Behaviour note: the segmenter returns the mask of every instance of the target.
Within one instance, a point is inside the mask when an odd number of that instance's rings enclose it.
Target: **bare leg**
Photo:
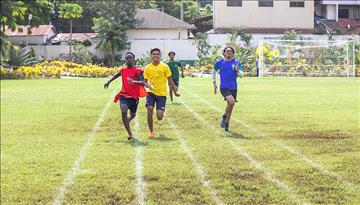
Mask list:
[[[169,86],[169,94],[171,102],[173,101],[173,92],[171,88]]]
[[[150,132],[153,132],[153,107],[151,106],[147,106],[147,120]]]
[[[228,95],[230,96],[226,96],[227,104],[225,111],[226,120],[224,120],[228,123],[229,123],[233,108],[235,104],[235,100],[232,95]]]
[[[160,110],[157,110],[157,118],[160,122],[163,118],[164,116],[164,111]]]
[[[136,113],[134,113],[130,112],[130,116],[128,118],[129,124],[130,122],[130,121],[134,119],[136,117]]]
[[[124,104],[122,104],[121,107],[122,120],[125,128],[126,128],[126,129],[128,133],[128,139],[131,139],[132,137],[132,133],[130,127],[128,118],[127,114],[128,106]]]

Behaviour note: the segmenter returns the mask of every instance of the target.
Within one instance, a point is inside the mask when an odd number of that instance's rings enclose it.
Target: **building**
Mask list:
[[[317,15],[328,20],[334,20],[338,22],[340,18],[341,19],[353,19],[360,20],[360,0],[344,0],[340,1],[332,0],[322,0],[316,2],[316,15]]]
[[[195,60],[197,51],[196,47],[193,45],[194,41],[192,40],[193,36],[190,30],[196,29],[196,27],[156,9],[139,9],[135,16],[137,22],[134,29],[127,30],[128,41],[132,44],[130,49],[138,58],[147,56],[149,52],[152,48],[160,48],[163,53],[166,53],[170,51],[175,51],[177,54],[177,59],[182,60]],[[164,58],[166,58],[166,54],[162,54]]]
[[[224,0],[220,1],[213,1],[213,11],[214,33],[225,33],[229,32],[229,29],[233,27],[245,27],[249,32],[256,33],[282,33],[286,30],[293,29],[301,30],[304,33],[311,33],[314,28],[314,0]]]
[[[360,34],[360,0],[344,0],[340,1],[332,0],[322,0],[316,2],[315,7],[315,13],[318,18],[320,18],[320,23],[330,30],[336,30],[340,32],[340,34]]]
[[[29,27],[27,26],[21,26],[17,29],[13,30],[7,27],[5,27],[5,34],[9,37],[11,42],[18,45],[43,45],[49,43],[51,39],[52,38],[56,35],[55,28],[51,25],[39,25],[41,26],[31,28],[30,32],[28,32]]]
[[[72,41],[76,41],[80,42],[87,41],[91,41],[96,37],[96,33],[72,33]],[[58,33],[55,37],[51,39],[51,43],[54,44],[60,44],[67,45],[70,40],[70,33]]]
[[[136,19],[136,24],[134,29],[130,29],[127,33],[129,40],[166,40],[187,39],[190,37],[192,37],[191,30],[196,28],[196,27],[156,9],[139,9],[136,13],[135,17]]]

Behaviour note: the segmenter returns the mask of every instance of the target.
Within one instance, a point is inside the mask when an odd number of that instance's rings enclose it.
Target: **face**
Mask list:
[[[132,55],[130,54],[129,54],[125,56],[125,59],[126,63],[128,66],[132,66],[134,62],[134,59]]]
[[[232,58],[234,54],[231,48],[227,48],[225,51],[224,56],[227,58]]]
[[[156,50],[151,53],[151,58],[153,62],[159,62],[161,57],[161,53],[158,51]]]
[[[175,59],[175,55],[174,54],[170,54],[169,57],[170,60],[174,60]]]

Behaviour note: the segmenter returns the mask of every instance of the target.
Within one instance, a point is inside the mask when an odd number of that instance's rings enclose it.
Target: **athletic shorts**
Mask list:
[[[160,110],[165,111],[166,99],[167,99],[166,96],[158,96],[150,92],[149,92],[146,98],[146,107],[149,106],[150,106],[154,107],[156,103],[156,110]]]
[[[175,86],[178,87],[179,85],[179,79],[172,78],[173,81]]]
[[[123,104],[127,105],[128,109],[132,112],[130,113],[135,113],[137,112],[138,102],[139,104],[139,99],[133,98],[126,98],[122,96],[120,96],[120,109]]]
[[[224,88],[226,89],[220,89],[220,91],[222,95],[223,96],[225,101],[226,101],[226,96],[232,95],[235,100],[236,103],[237,101],[237,90],[231,90]]]

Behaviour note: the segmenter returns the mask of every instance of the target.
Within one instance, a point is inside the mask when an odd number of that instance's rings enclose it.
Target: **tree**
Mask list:
[[[203,16],[211,16],[213,11],[212,12],[212,8],[211,4],[206,4],[205,9],[203,13]]]
[[[201,17],[200,6],[200,4],[196,1],[188,1],[190,2],[185,2],[186,8],[185,12],[184,13],[184,20],[185,18],[187,22],[191,22],[192,23],[194,22],[196,18]]]
[[[50,19],[51,13],[54,12],[54,4],[50,2],[47,0],[22,0],[24,3],[27,9],[26,14],[26,20],[28,19],[28,15],[32,14],[32,18],[30,24],[32,27],[44,24],[48,24]]]
[[[54,5],[46,0],[2,0],[1,3],[0,35],[1,39],[1,62],[6,61],[9,55],[11,44],[4,32],[7,25],[11,30],[19,29],[19,25],[24,25],[30,23],[30,26],[35,26],[39,25],[43,23],[47,23],[48,18],[49,20],[49,15]],[[32,15],[32,21],[30,22],[27,21],[30,14]]]
[[[199,64],[202,65],[206,64],[209,58],[208,57],[210,53],[210,49],[211,47],[210,45],[207,41],[207,35],[204,33],[199,32],[195,34],[194,39],[194,43],[196,46],[198,50],[198,51],[197,55]]]
[[[101,48],[106,44],[110,45],[111,49],[111,64],[115,66],[115,60],[116,52],[120,52],[129,48],[130,44],[127,40],[127,36],[126,31],[134,27],[135,21],[135,3],[132,1],[107,1],[106,4],[107,4],[106,9],[100,12],[99,14],[101,17],[93,18],[94,25],[93,29],[96,33],[100,40],[96,48]]]
[[[70,37],[69,44],[70,56],[72,53],[72,47],[71,43],[72,39],[72,23],[73,19],[77,19],[82,17],[83,10],[81,6],[77,4],[76,4],[65,3],[60,5],[59,17],[62,18],[66,19],[70,19]]]

